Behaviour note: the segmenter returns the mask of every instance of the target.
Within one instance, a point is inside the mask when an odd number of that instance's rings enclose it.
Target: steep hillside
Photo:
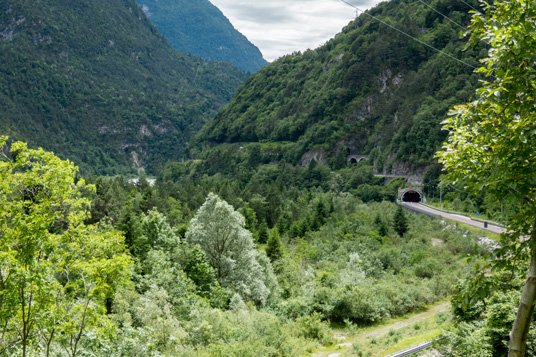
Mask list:
[[[195,142],[213,145],[224,143],[260,143],[261,150],[272,155],[280,149],[278,154],[288,162],[307,164],[312,158],[336,168],[344,167],[349,154],[370,155],[377,172],[394,173],[424,172],[446,135],[440,124],[452,106],[467,100],[478,83],[479,75],[473,73],[474,67],[487,50],[479,46],[465,50],[466,40],[458,35],[463,30],[452,22],[467,25],[470,20],[469,7],[461,1],[437,0],[428,3],[433,9],[415,1],[393,0],[379,5],[346,26],[340,34],[320,48],[284,57],[262,69],[247,80],[231,103],[206,125]],[[378,19],[391,25],[465,63],[460,62],[434,50],[381,23]],[[477,7],[477,1],[468,1],[472,6]],[[450,21],[443,17],[438,12],[448,16]]]
[[[52,1],[32,0],[0,0],[0,122],[0,135],[9,135],[14,140],[25,140],[32,146],[41,146],[75,162],[85,172],[113,173],[134,170],[140,167],[153,170],[168,160],[179,160],[182,156],[186,141],[223,105],[230,100],[236,89],[247,77],[245,73],[224,62],[210,62],[173,50],[146,17],[134,0],[56,0]]]
[[[136,0],[150,19],[167,39],[173,48],[205,58],[226,61],[245,71],[253,73],[268,64],[257,47],[249,42],[247,38],[237,31],[219,9],[207,0]]]

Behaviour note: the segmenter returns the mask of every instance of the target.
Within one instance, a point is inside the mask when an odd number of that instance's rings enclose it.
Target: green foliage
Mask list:
[[[246,37],[236,30],[226,17],[216,7],[206,0],[192,2],[185,0],[180,1],[152,0],[136,0],[151,21],[155,24],[172,47],[185,53],[189,53],[204,58],[229,62],[244,71],[253,73],[267,64],[258,48],[248,41]]]
[[[240,294],[244,298],[251,299],[263,305],[271,292],[268,288],[266,282],[269,271],[265,271],[266,267],[271,270],[271,266],[261,266],[257,260],[258,253],[255,251],[251,233],[244,228],[245,222],[244,217],[231,206],[213,193],[209,193],[205,202],[198,210],[195,217],[191,220],[189,229],[186,233],[186,240],[191,244],[198,244],[204,250],[220,284],[231,292]]]
[[[536,127],[533,119],[536,111],[531,103],[536,95],[536,82],[532,79],[536,74],[533,65],[536,40],[534,21],[529,20],[536,12],[535,2],[512,1],[485,4],[486,15],[479,13],[474,15],[471,27],[473,41],[486,41],[491,47],[478,72],[484,73],[488,78],[477,91],[475,101],[455,107],[449,119],[445,120],[445,129],[449,131],[449,136],[443,152],[437,154],[444,165],[448,180],[462,183],[474,192],[485,190],[491,199],[501,202],[508,191],[520,209],[506,222],[510,232],[501,235],[502,248],[489,255],[489,260],[496,270],[513,269],[516,260],[511,257],[530,256],[530,267],[517,314],[510,336],[509,356],[523,356],[533,316],[536,297],[536,225],[534,221],[536,214],[536,192],[533,187],[536,180],[533,156],[533,143],[536,138]]]
[[[393,229],[397,232],[399,236],[403,237],[406,233],[408,230],[408,222],[404,210],[401,205],[399,205],[393,218]]]
[[[262,244],[266,244],[269,238],[269,231],[268,226],[266,222],[266,220],[263,220],[259,227],[258,235],[257,239],[258,243]]]
[[[388,227],[386,222],[382,219],[380,215],[377,215],[375,218],[374,223],[376,226],[378,230],[379,235],[382,236],[386,236],[388,233]]]
[[[106,190],[101,191],[99,207],[109,207],[108,200],[118,196],[130,204],[115,203],[139,222],[132,242],[153,242],[142,246],[149,250],[143,254],[136,253],[136,292],[124,293],[114,304],[115,320],[121,331],[115,344],[126,351],[186,355],[221,354],[249,353],[252,349],[259,355],[288,354],[293,355],[319,340],[325,343],[331,342],[327,322],[341,322],[346,320],[358,326],[407,313],[446,296],[464,269],[451,254],[466,254],[475,250],[474,237],[463,238],[462,233],[445,228],[436,221],[424,216],[414,216],[403,241],[394,231],[387,230],[385,237],[377,235],[377,217],[393,217],[396,206],[387,202],[366,204],[343,188],[338,192],[303,186],[299,178],[307,168],[295,168],[286,164],[258,166],[250,175],[245,175],[250,181],[233,182],[224,174],[208,176],[200,169],[203,163],[171,164],[161,173],[154,187],[147,187],[143,184],[120,184],[121,178],[110,179],[110,187],[122,188],[129,194],[111,194]],[[252,248],[266,287],[271,293],[257,312],[250,301],[256,299],[217,283],[217,273],[201,245],[191,245],[181,239],[164,216],[180,208],[175,218],[179,222],[192,221],[187,231],[204,221],[204,238],[211,242],[206,231],[234,218],[240,212],[249,212],[250,219],[237,217],[243,230],[248,219],[251,227],[267,217],[278,232],[284,255],[272,264],[262,248]],[[224,192],[232,189],[237,210],[217,198],[212,201],[223,211],[214,218],[201,219],[209,210],[200,209],[211,191]],[[141,208],[146,190],[150,190],[154,208],[144,212]],[[345,177],[360,175],[360,168],[352,167],[338,173]],[[256,279],[258,270],[251,269],[235,279]],[[150,332],[159,322],[170,328],[165,334]],[[430,244],[431,237],[445,242],[436,248]],[[165,339],[175,327],[176,321],[180,321],[173,339]],[[142,341],[152,341],[155,349],[143,348]],[[156,310],[149,315],[142,316],[146,305]],[[168,249],[170,241],[178,242],[172,252]],[[278,231],[289,222],[293,222],[287,231]],[[313,228],[312,220],[316,217],[320,223]],[[171,314],[165,313],[171,305]]]
[[[321,321],[321,316],[317,313],[313,313],[312,315],[301,317],[296,320],[296,325],[298,332],[298,334],[304,337],[314,339],[320,342],[325,345],[333,344],[334,340],[329,329],[327,324]]]
[[[82,197],[83,193],[95,190],[94,186],[86,185],[84,180],[74,180],[77,170],[74,165],[42,150],[31,150],[22,142],[13,143],[9,152],[6,145],[7,137],[0,137],[0,321],[2,332],[0,340],[0,355],[25,355],[46,354],[62,349],[70,356],[76,356],[86,341],[86,334],[93,334],[103,339],[112,338],[113,332],[106,311],[116,289],[129,284],[131,260],[125,252],[123,237],[119,232],[104,224],[87,226],[84,221],[88,216],[89,200]]]
[[[445,139],[440,123],[451,106],[457,102],[467,100],[478,83],[479,75],[472,73],[472,66],[476,66],[486,50],[482,45],[464,49],[468,41],[458,38],[459,28],[436,13],[434,9],[440,8],[443,13],[464,25],[469,24],[471,7],[466,4],[444,0],[438,0],[430,7],[421,2],[403,0],[380,3],[373,11],[373,15],[411,35],[470,65],[466,66],[417,42],[363,14],[346,26],[336,37],[317,49],[285,56],[264,67],[246,81],[230,104],[224,107],[201,131],[192,144],[198,148],[216,143],[240,143],[246,152],[250,145],[282,144],[271,154],[282,156],[288,163],[307,163],[304,153],[315,154],[333,169],[345,168],[348,154],[370,154],[379,172],[390,172],[395,162],[405,162],[411,167],[425,167],[433,163],[433,155]],[[478,8],[478,1],[471,0],[467,4]]]
[[[282,258],[284,254],[283,247],[278,229],[275,227],[271,232],[270,236],[267,242],[266,249],[266,253],[268,257],[271,261],[273,263]]]
[[[519,303],[519,294],[516,288],[513,290],[504,290],[493,293],[487,302],[483,321],[479,318],[472,320],[451,324],[443,333],[441,342],[439,346],[441,352],[446,356],[464,355],[487,356],[508,356],[508,351],[509,333],[515,320],[516,312],[516,308]],[[526,355],[531,357],[535,352],[534,339],[536,335],[536,329],[532,327],[529,333]]]
[[[185,156],[185,142],[223,105],[231,99],[236,89],[248,76],[228,63],[213,61],[209,62],[172,49],[133,0],[58,2],[49,3],[41,2],[30,4],[20,0],[3,1],[0,17],[0,32],[11,34],[0,42],[0,59],[3,64],[0,79],[0,119],[1,135],[10,135],[13,139],[27,141],[34,147],[40,146],[78,163],[83,173],[113,174],[134,172],[140,168],[154,172],[169,159],[178,159]]]

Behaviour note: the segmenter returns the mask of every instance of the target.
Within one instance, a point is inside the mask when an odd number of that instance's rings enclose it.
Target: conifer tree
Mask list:
[[[386,236],[388,233],[388,227],[384,220],[383,220],[379,214],[375,217],[374,223],[376,226],[381,237],[382,236]]]
[[[276,226],[272,231],[269,238],[267,242],[266,251],[267,256],[269,257],[272,263],[282,258],[283,256],[283,246],[279,232]]]
[[[402,207],[403,206],[398,206],[398,207],[393,219],[393,228],[402,238],[404,235],[408,230],[408,223],[407,218]]]
[[[263,220],[259,227],[258,235],[258,239],[257,240],[259,244],[265,244],[267,241],[269,237],[268,226],[266,222],[266,220]]]

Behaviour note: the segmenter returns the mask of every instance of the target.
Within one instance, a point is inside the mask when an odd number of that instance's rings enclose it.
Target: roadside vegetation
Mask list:
[[[81,211],[85,224],[98,226],[124,238],[115,247],[117,254],[127,253],[120,280],[115,279],[112,271],[102,271],[95,283],[96,294],[90,300],[94,318],[80,322],[84,315],[72,303],[83,304],[84,291],[68,289],[62,301],[73,313],[57,320],[40,309],[31,317],[36,321],[26,329],[26,340],[20,340],[19,324],[28,303],[26,294],[0,307],[6,329],[1,341],[0,355],[27,355],[49,351],[51,355],[68,352],[72,356],[89,354],[119,356],[195,355],[294,356],[311,354],[321,346],[336,346],[333,326],[344,326],[348,329],[360,328],[420,310],[427,305],[444,300],[458,280],[468,273],[466,265],[457,260],[460,255],[481,253],[475,235],[442,225],[440,221],[421,215],[398,214],[394,203],[382,199],[365,201],[356,194],[346,190],[344,177],[358,177],[369,171],[366,165],[356,166],[339,173],[326,171],[321,164],[299,169],[289,165],[262,165],[252,171],[249,181],[232,181],[220,174],[210,176],[194,170],[186,173],[195,163],[169,165],[160,173],[153,187],[143,177],[135,184],[122,177],[89,177],[87,189],[79,183],[77,189],[90,204]],[[25,187],[43,187],[44,198],[54,194],[55,180],[48,172],[58,165],[69,169],[65,174],[73,183],[79,181],[71,164],[59,161],[49,154],[38,176],[28,176]],[[59,225],[61,215],[54,214],[49,224],[36,226],[37,232],[47,233],[55,226],[58,234],[69,235],[69,226]],[[7,180],[19,170],[30,173],[37,167],[22,163],[19,169],[2,171],[4,187],[10,188],[17,180]],[[4,150],[4,169],[24,156],[16,145],[17,154]],[[30,202],[25,195],[9,194],[1,200],[23,205]],[[13,214],[2,206],[2,225],[11,227]],[[3,296],[9,296],[14,286],[2,285]],[[69,333],[78,338],[76,349],[70,347]],[[15,247],[4,239],[3,252],[9,252]],[[93,234],[81,233],[81,242],[92,239]],[[69,287],[59,275],[55,285]],[[39,177],[50,177],[46,185],[40,184]],[[407,231],[400,230],[401,219],[406,221]],[[59,212],[68,212],[73,209],[65,206]]]

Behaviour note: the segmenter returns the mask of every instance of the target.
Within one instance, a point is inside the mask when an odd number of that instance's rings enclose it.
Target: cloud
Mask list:
[[[315,48],[332,38],[355,17],[356,11],[339,0],[237,0],[209,0],[227,16],[235,28],[243,34],[260,49],[266,59],[270,61],[292,52]],[[370,8],[381,1],[378,0],[350,0],[349,2],[362,10]]]

